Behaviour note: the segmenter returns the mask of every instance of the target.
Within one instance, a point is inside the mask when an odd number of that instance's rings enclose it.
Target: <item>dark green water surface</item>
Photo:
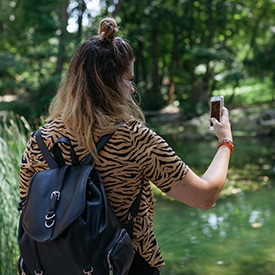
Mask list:
[[[179,203],[159,198],[156,202],[155,231],[157,235],[158,241],[166,261],[167,266],[162,269],[163,274],[221,274],[225,275],[270,274],[275,274],[275,220],[274,216],[275,204],[275,190],[262,189],[245,194],[241,192],[233,197],[218,201],[216,205],[210,210],[198,210],[183,205]]]
[[[238,148],[232,157],[229,174],[226,186],[227,191],[219,198],[215,206],[209,210],[200,210],[160,197],[156,198],[154,227],[160,247],[167,266],[161,269],[163,275],[177,274],[200,275],[268,275],[275,274],[275,218],[274,214],[275,206],[275,153],[274,142],[273,138],[263,139],[237,140],[235,143]],[[209,152],[213,151],[213,146],[211,142],[204,142],[198,146],[191,142],[180,154],[189,156],[195,152],[199,153],[205,148],[201,165],[196,165],[196,159],[190,161],[198,171],[203,170],[208,160]]]

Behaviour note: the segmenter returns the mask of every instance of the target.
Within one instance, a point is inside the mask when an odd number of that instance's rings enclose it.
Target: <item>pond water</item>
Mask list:
[[[275,219],[274,215],[275,205],[275,148],[274,138],[267,138],[255,139],[235,139],[236,150],[232,158],[226,188],[214,207],[209,210],[198,210],[168,199],[156,196],[155,218],[154,222],[155,230],[159,244],[166,262],[166,267],[162,268],[162,274],[167,275],[181,274],[196,275],[220,275],[268,275],[275,274]],[[188,141],[179,153],[190,166],[194,166],[199,172],[204,169],[209,161],[209,154],[214,153],[212,142],[206,141],[198,145]],[[178,151],[178,144],[174,146]]]

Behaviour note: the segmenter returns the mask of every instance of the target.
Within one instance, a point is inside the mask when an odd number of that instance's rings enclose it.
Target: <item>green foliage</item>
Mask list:
[[[17,208],[17,204],[19,200],[19,165],[26,143],[26,132],[30,132],[30,127],[24,118],[18,118],[11,114],[11,117],[7,117],[1,122],[0,129],[0,191],[1,189],[0,198],[0,257],[0,274],[11,275],[16,274],[17,266],[17,260],[19,253],[17,242],[17,231],[19,215]]]
[[[240,88],[244,80],[253,78],[257,81],[267,78],[274,82],[275,77],[273,61],[274,51],[274,4],[272,0],[253,0],[249,1],[235,0],[222,1],[212,0],[195,1],[191,0],[143,0],[139,1],[133,0],[125,1],[101,0],[99,15],[95,16],[89,1],[67,0],[41,0],[38,5],[34,0],[9,1],[2,0],[0,5],[0,59],[0,95],[17,95],[19,104],[25,106],[18,108],[18,104],[10,105],[18,113],[30,119],[35,119],[44,113],[68,64],[69,59],[79,42],[97,33],[97,25],[102,16],[114,16],[120,24],[119,34],[131,42],[135,53],[135,81],[142,96],[143,108],[147,110],[156,110],[176,102],[192,116],[198,115],[207,108],[209,98],[216,90],[231,86],[231,97],[235,97],[234,88]],[[76,32],[67,32],[70,21],[76,22]],[[269,86],[269,91],[274,90],[274,86]],[[274,92],[271,100],[275,100]],[[2,105],[1,109],[8,107]]]
[[[222,94],[225,98],[225,104],[230,107],[236,107],[249,106],[259,104],[267,103],[271,105],[273,101],[274,103],[272,88],[274,84],[269,78],[265,78],[260,82],[254,79],[250,79],[242,80],[240,87],[234,89],[229,85],[222,88],[219,83],[219,89],[213,91],[213,95],[217,95]]]

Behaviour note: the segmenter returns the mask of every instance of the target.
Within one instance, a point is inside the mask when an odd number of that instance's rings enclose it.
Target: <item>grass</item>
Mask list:
[[[0,128],[0,191],[0,238],[0,274],[11,275],[16,274],[17,266],[17,259],[19,255],[19,250],[17,244],[17,232],[19,216],[19,213],[17,209],[17,204],[19,200],[19,165],[26,143],[26,132],[30,132],[30,127],[23,117],[16,117],[13,113],[11,116],[5,117],[1,123]]]

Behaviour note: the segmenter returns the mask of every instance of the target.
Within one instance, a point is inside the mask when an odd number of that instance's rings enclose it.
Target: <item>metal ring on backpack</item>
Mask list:
[[[53,214],[49,214],[51,215],[47,214],[45,216],[45,222],[44,224],[46,228],[50,228],[54,225],[55,221],[54,217],[57,215],[54,213]]]
[[[87,270],[83,269],[83,273],[88,275],[92,275],[93,271],[93,267],[92,266],[88,267],[91,269],[89,270]]]

